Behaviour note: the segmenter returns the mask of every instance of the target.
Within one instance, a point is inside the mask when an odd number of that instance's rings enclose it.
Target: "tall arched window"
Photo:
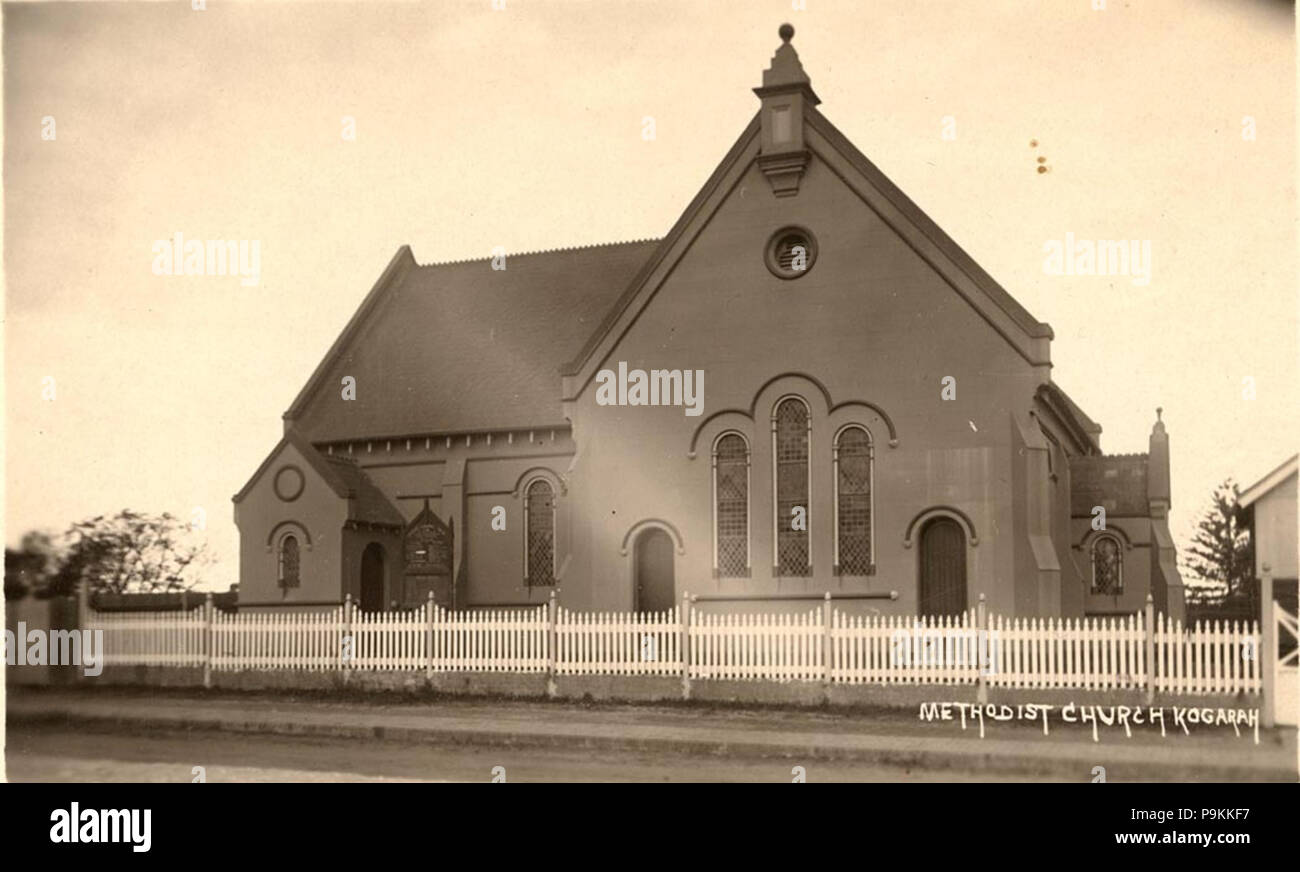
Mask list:
[[[299,568],[300,564],[298,539],[292,535],[286,535],[280,541],[280,546],[278,550],[278,585],[283,588],[297,588],[300,583]]]
[[[836,556],[836,573],[842,575],[866,575],[871,573],[873,557],[872,546],[873,519],[872,490],[872,446],[870,434],[861,426],[854,425],[843,428],[837,436],[834,451],[836,526],[835,552]]]
[[[715,575],[722,577],[748,577],[750,573],[748,500],[749,496],[749,447],[744,437],[737,433],[726,433],[716,441],[713,453],[713,476],[715,542],[714,565]]]
[[[1092,594],[1117,595],[1123,593],[1123,573],[1122,548],[1119,541],[1114,536],[1104,535],[1095,539],[1091,547],[1092,577]]]
[[[777,574],[785,576],[809,576],[811,557],[809,544],[810,514],[810,417],[808,407],[800,397],[790,397],[778,402],[772,420],[774,471],[776,497],[774,509],[774,536],[776,544],[775,567]]]
[[[549,586],[554,584],[555,568],[554,564],[555,544],[554,496],[551,484],[543,479],[536,479],[525,490],[525,582],[527,586]]]

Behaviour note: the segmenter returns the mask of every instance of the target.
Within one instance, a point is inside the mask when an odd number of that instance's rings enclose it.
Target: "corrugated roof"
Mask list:
[[[681,237],[720,182],[759,134],[757,114],[665,238],[506,257],[506,270],[493,270],[491,258],[424,266],[416,264],[407,247],[402,247],[284,417],[316,442],[452,432],[562,425],[560,375],[577,376],[628,308],[635,305],[650,274]],[[808,105],[804,117],[925,237],[980,291],[971,302],[1028,360],[1033,356],[990,318],[982,297],[1005,314],[1030,339],[1051,339],[1051,327],[1035,319],[887,178],[823,116]],[[349,374],[357,379],[356,400],[341,400],[339,381]],[[1066,399],[1065,403],[1087,429],[1096,427]],[[1082,439],[1095,445],[1095,433]]]
[[[405,527],[405,519],[386,497],[352,459],[336,456],[326,456],[325,460],[348,489],[349,503],[349,520],[370,524]]]
[[[575,354],[654,249],[656,239],[518,255],[506,255],[505,270],[493,270],[491,258],[436,265],[416,265],[405,248],[400,251],[286,415],[313,442],[403,435],[562,424],[560,367]],[[340,383],[347,374],[356,378],[356,400],[342,400]]]

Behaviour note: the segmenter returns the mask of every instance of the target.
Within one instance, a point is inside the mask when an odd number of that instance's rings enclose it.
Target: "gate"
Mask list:
[[[1261,597],[1264,610],[1262,625],[1263,630],[1265,698],[1264,725],[1297,725],[1300,711],[1300,644],[1300,635],[1297,628],[1297,615],[1289,613],[1273,596],[1273,582],[1267,564],[1263,569],[1261,581]]]
[[[1276,703],[1272,706],[1275,722],[1279,725],[1298,725],[1297,712],[1300,708],[1300,646],[1296,645],[1300,637],[1297,631],[1297,616],[1289,613],[1277,602],[1273,600],[1272,604],[1275,637],[1281,648],[1291,649],[1285,655],[1277,656],[1274,682]]]

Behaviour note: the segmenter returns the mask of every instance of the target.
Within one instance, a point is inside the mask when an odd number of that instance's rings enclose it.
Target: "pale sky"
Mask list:
[[[1296,84],[1293,7],[1263,0],[1111,0],[1098,12],[1089,1],[943,3],[912,0],[765,2],[592,0],[435,3],[209,3],[201,13],[182,3],[4,5],[5,539],[127,507],[188,517],[203,506],[216,565],[210,588],[236,581],[238,544],[230,500],[282,434],[281,416],[398,247],[409,242],[419,263],[487,256],[495,245],[514,252],[663,236],[758,108],[757,86],[787,19],[826,116],[1035,316],[1054,326],[1054,379],[1101,425],[1107,453],[1145,452],[1156,405],[1163,406],[1173,454],[1173,529],[1181,545],[1215,483],[1230,475],[1247,485],[1297,449]],[[188,238],[260,241],[261,283],[244,288],[238,278],[154,276],[152,243],[180,231]],[[1044,243],[1074,237],[1151,241],[1152,281],[1044,274]],[[344,141],[342,116],[355,117],[356,142]],[[55,378],[56,400],[41,399],[44,377]],[[41,139],[44,117],[55,118],[55,140]],[[642,139],[644,116],[655,118],[656,139]],[[956,139],[941,138],[945,115],[955,119]],[[1254,118],[1255,140],[1242,138],[1245,117]],[[1245,378],[1254,378],[1256,399],[1242,398]],[[1041,154],[1052,172],[1034,172]]]

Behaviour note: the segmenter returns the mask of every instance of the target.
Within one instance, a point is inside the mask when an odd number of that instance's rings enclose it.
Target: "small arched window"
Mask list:
[[[528,486],[525,492],[524,516],[525,520],[525,585],[530,586],[553,586],[555,581],[555,525],[554,496],[551,484],[544,479],[537,479]]]
[[[835,443],[834,460],[836,523],[836,572],[841,575],[866,575],[872,572],[873,549],[872,536],[873,526],[872,483],[872,445],[869,433],[862,426],[849,426],[840,431]]]
[[[749,495],[749,447],[744,437],[737,433],[727,433],[717,440],[713,451],[715,548],[714,563],[715,574],[720,577],[748,577],[750,573],[748,501]]]
[[[299,572],[300,560],[298,540],[295,535],[286,535],[281,539],[278,551],[278,585],[285,589],[298,587],[300,583],[300,576]]]
[[[773,430],[775,491],[774,520],[776,547],[776,573],[783,576],[808,576],[811,571],[811,556],[809,544],[810,514],[810,419],[808,407],[801,398],[791,397],[780,401],[774,412],[772,426]]]
[[[1094,540],[1091,550],[1092,576],[1091,592],[1095,594],[1108,595],[1117,595],[1123,593],[1123,567],[1122,548],[1119,541],[1114,536],[1104,535]]]

